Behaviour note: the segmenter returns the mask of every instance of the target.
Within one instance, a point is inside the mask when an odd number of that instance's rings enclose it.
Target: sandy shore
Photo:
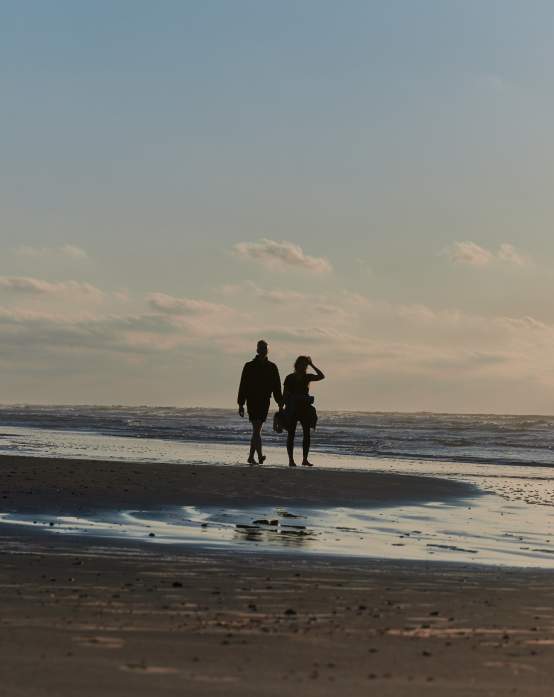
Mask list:
[[[264,556],[241,556],[198,552],[151,551],[139,546],[85,545],[75,540],[3,535],[0,539],[3,560],[0,569],[0,683],[5,697],[160,695],[190,695],[207,696],[370,695],[552,695],[554,628],[552,575],[546,572],[514,572],[441,565],[361,562]]]
[[[440,564],[208,551],[198,547],[168,547],[52,535],[8,525],[0,527],[0,693],[9,697],[90,697],[170,695],[264,697],[362,695],[375,694],[398,697],[421,695],[551,695],[554,676],[554,589],[552,573]],[[450,480],[376,473],[145,464],[1,458],[1,510],[67,512],[167,505],[264,502],[273,504],[356,505],[448,499],[475,494],[473,488]]]
[[[474,495],[478,492],[470,485],[441,478],[360,471],[345,471],[299,468],[132,463],[0,456],[0,512],[21,512],[80,513],[103,509],[121,509],[162,506],[231,504],[235,506],[253,504],[288,505],[379,505],[449,499]]]

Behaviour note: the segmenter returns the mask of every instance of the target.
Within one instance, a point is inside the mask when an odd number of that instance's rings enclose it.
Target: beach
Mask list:
[[[17,696],[122,694],[261,695],[365,695],[375,690],[384,695],[461,695],[551,695],[554,625],[552,573],[543,569],[527,569],[435,561],[415,561],[303,553],[303,548],[245,547],[196,544],[155,544],[146,528],[141,539],[96,534],[93,530],[56,532],[60,517],[94,516],[110,511],[187,506],[277,506],[282,515],[309,506],[321,509],[346,504],[368,510],[442,502],[453,508],[482,495],[472,484],[444,478],[367,471],[313,470],[225,465],[141,463],[2,456],[1,510],[23,518],[27,524],[1,524],[0,671],[4,694]],[[257,527],[272,529],[270,519]]]
[[[488,569],[456,565],[340,560],[322,557],[310,560],[270,555],[241,556],[196,550],[146,549],[141,545],[121,545],[6,533],[1,536],[2,562],[0,573],[0,637],[2,694],[14,696],[158,694],[219,695],[364,695],[376,693],[384,695],[551,695],[554,636],[552,575],[547,572]]]
[[[139,463],[93,460],[80,460],[0,456],[3,478],[0,493],[3,510],[36,512],[46,510],[50,513],[75,513],[101,509],[122,509],[190,504],[220,504],[245,505],[256,503],[290,505],[392,504],[458,497],[475,493],[471,485],[441,478],[360,471],[343,471],[301,468],[230,466],[183,464]]]

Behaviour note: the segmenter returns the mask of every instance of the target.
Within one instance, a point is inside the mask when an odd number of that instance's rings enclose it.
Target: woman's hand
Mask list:
[[[317,367],[314,364],[311,358],[312,357],[308,357],[309,362],[309,366],[315,371],[316,375],[312,377],[312,380],[317,381],[322,380],[326,377],[325,376],[321,370]]]

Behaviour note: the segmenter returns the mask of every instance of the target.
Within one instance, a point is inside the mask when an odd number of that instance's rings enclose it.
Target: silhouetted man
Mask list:
[[[259,465],[263,463],[266,459],[262,452],[261,430],[268,414],[272,393],[280,409],[282,408],[283,400],[280,376],[277,366],[268,359],[268,343],[260,339],[257,345],[257,354],[255,358],[244,365],[241,378],[238,395],[239,415],[244,418],[244,406],[246,402],[249,419],[252,424],[252,436],[248,464],[257,464],[253,455],[257,452]]]

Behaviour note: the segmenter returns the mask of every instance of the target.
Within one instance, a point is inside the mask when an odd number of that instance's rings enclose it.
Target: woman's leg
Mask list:
[[[289,466],[296,466],[296,463],[294,461],[294,445],[295,435],[297,423],[297,419],[293,418],[290,422],[288,430],[287,443],[287,451],[289,459]]]
[[[303,465],[312,466],[308,459],[310,449],[311,441],[310,425],[306,421],[302,422],[303,434]]]

